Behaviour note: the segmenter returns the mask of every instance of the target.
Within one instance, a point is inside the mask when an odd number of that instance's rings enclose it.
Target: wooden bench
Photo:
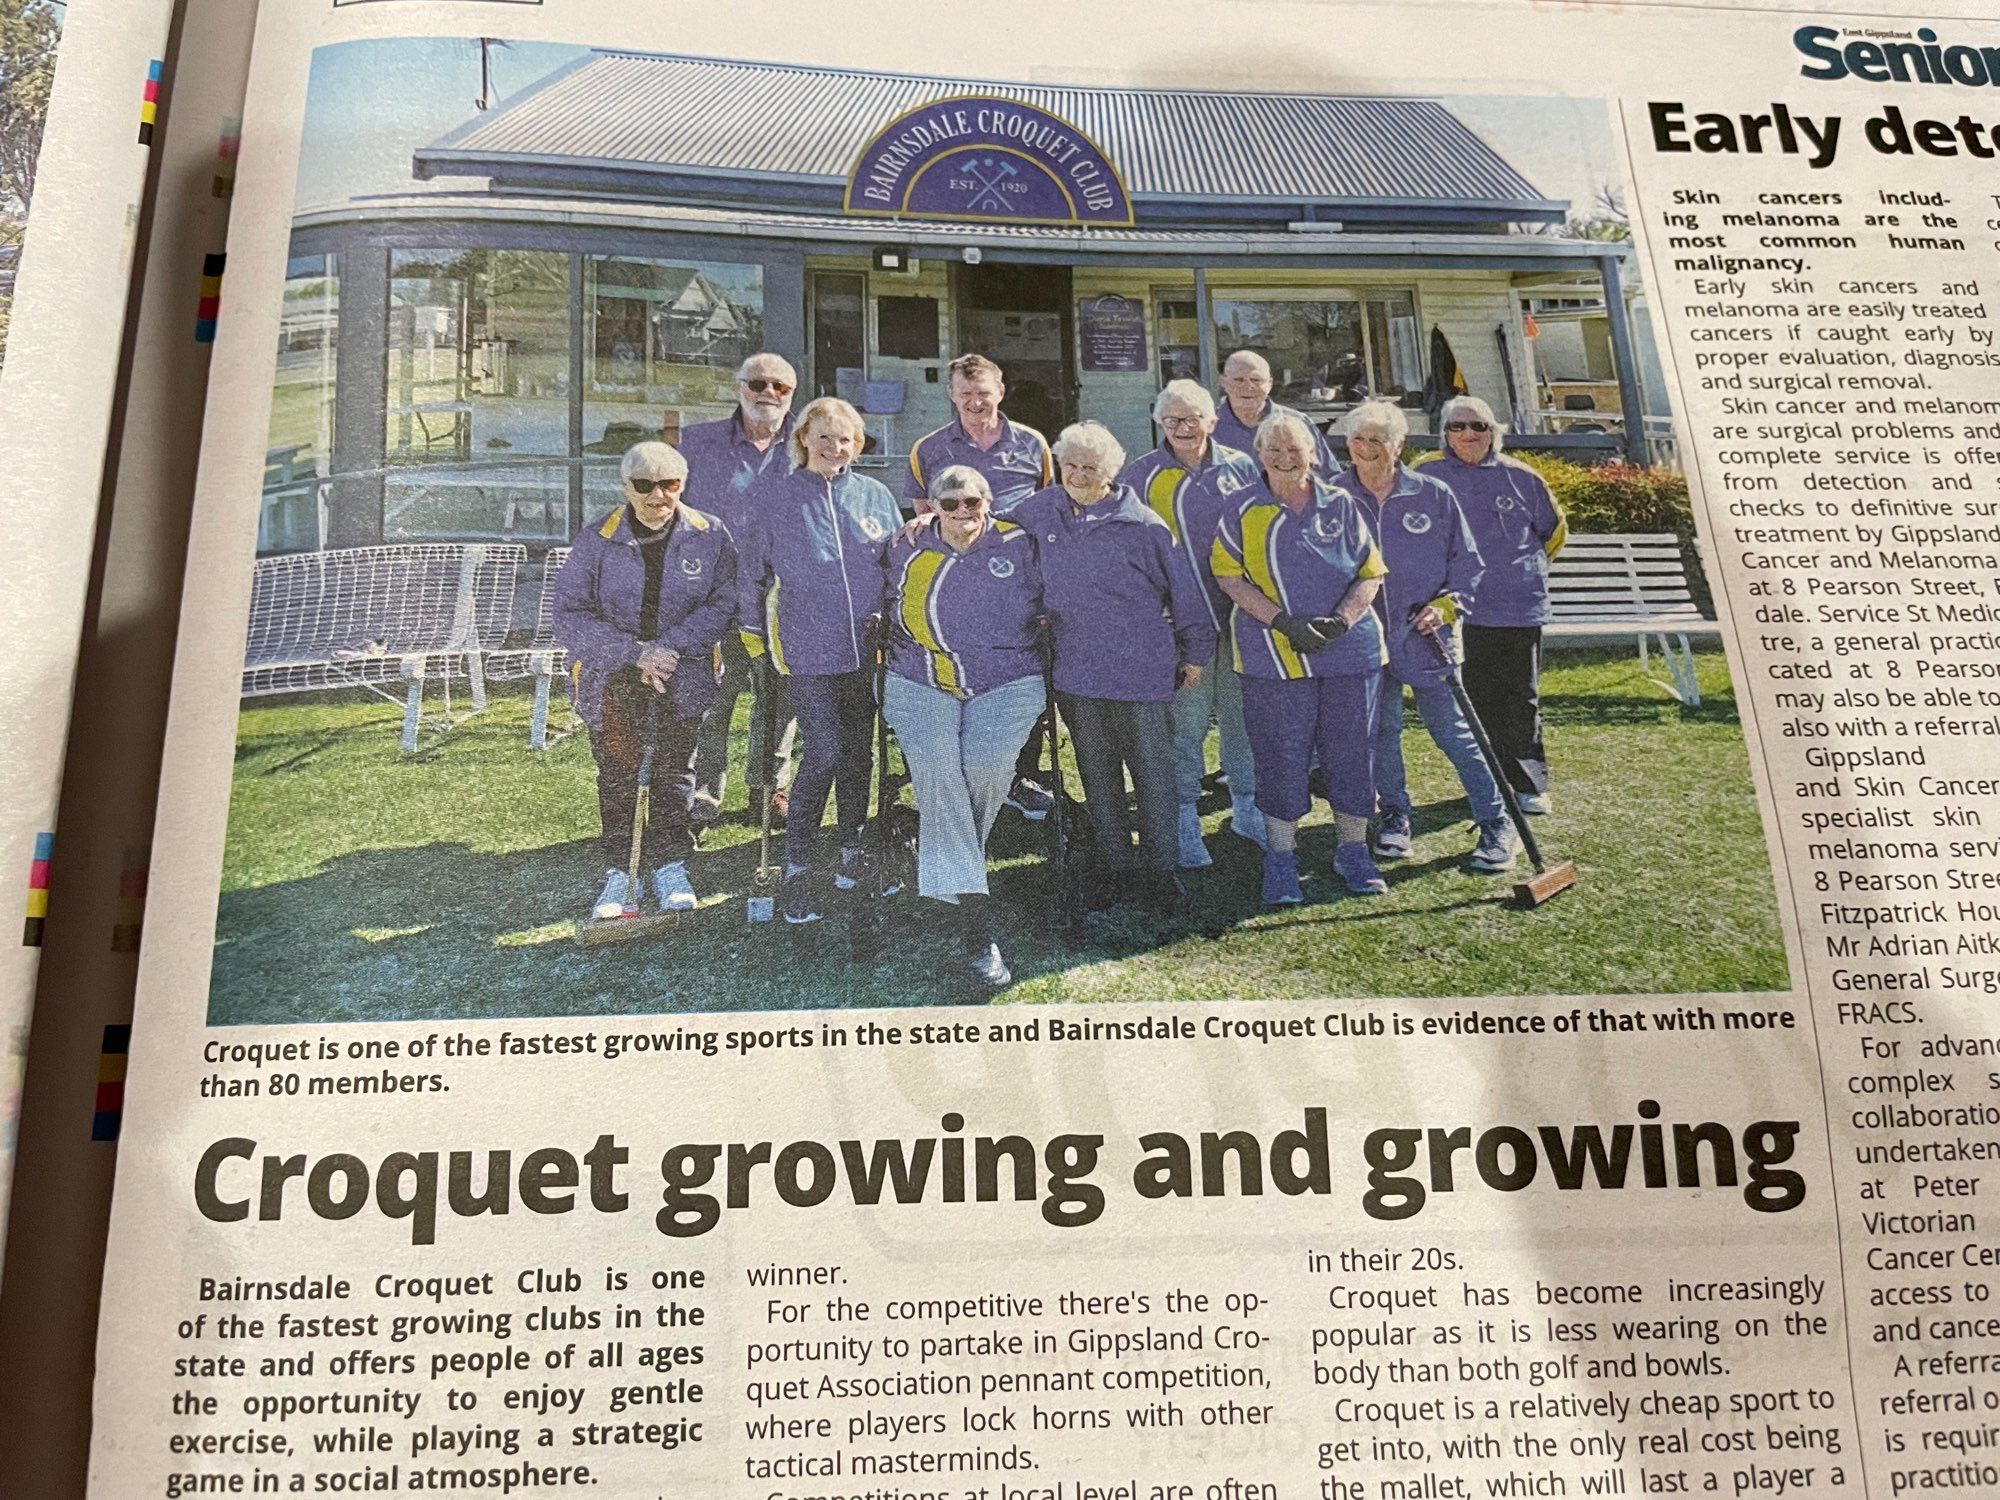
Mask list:
[[[452,725],[451,685],[460,675],[469,680],[473,713],[486,707],[485,652],[504,641],[511,626],[514,592],[525,548],[517,544],[458,544],[428,543],[298,553],[257,559],[241,688],[247,697],[356,687],[404,707],[401,744],[405,753],[417,749],[426,682],[438,681],[443,687],[444,730]]]
[[[548,724],[553,683],[560,676],[568,686],[567,654],[556,641],[553,628],[554,581],[571,552],[568,547],[551,548],[545,556],[534,633],[525,647],[495,653],[487,658],[484,671],[488,680],[512,680],[532,677],[535,685],[529,739],[530,749],[543,750],[575,731],[575,723],[550,738]]]
[[[1688,706],[1701,703],[1690,639],[1720,639],[1719,623],[1701,613],[1688,586],[1679,538],[1671,533],[1570,533],[1565,546],[1551,564],[1549,576],[1552,623],[1544,629],[1544,639],[1636,638],[1642,669]],[[1654,676],[1648,648],[1655,645],[1668,673],[1664,680]]]

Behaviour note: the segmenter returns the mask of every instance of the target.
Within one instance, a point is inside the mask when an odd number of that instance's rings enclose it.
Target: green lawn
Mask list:
[[[844,912],[806,928],[745,923],[743,899],[756,858],[756,828],[732,813],[691,865],[704,906],[656,939],[585,951],[571,942],[571,924],[600,883],[591,756],[580,733],[541,755],[526,749],[526,697],[497,692],[491,708],[407,759],[397,753],[398,710],[379,700],[343,695],[250,706],[242,713],[215,957],[211,1020],[224,1023],[910,1006],[975,998],[956,979],[956,945],[913,896],[890,901],[887,956],[869,968],[853,966]],[[1506,905],[1507,883],[1461,872],[1472,835],[1452,773],[1411,715],[1405,739],[1418,808],[1416,857],[1392,869],[1386,898],[1344,898],[1326,871],[1333,844],[1323,805],[1303,832],[1307,903],[1272,913],[1258,906],[1259,852],[1227,833],[1226,800],[1205,805],[1216,867],[1190,876],[1200,915],[1184,922],[1120,911],[1092,918],[1075,952],[1049,940],[1040,830],[1005,812],[992,843],[1004,946],[1017,979],[1004,1001],[1738,991],[1784,987],[1788,980],[1770,871],[1727,670],[1719,652],[1701,657],[1704,704],[1687,710],[1642,678],[1633,653],[1554,653],[1543,683],[1556,781],[1556,812],[1536,823],[1552,857],[1575,858],[1583,874],[1577,889],[1530,913]]]

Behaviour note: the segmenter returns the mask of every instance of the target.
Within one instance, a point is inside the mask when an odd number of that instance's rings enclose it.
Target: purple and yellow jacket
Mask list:
[[[994,520],[963,554],[956,552],[932,526],[912,541],[897,537],[886,550],[883,561],[883,616],[890,626],[890,670],[907,679],[966,699],[1041,672],[1041,654],[1033,623],[1043,611],[1043,584],[1035,543],[1027,531],[1009,520]]]
[[[1165,443],[1127,464],[1118,481],[1133,488],[1156,514],[1167,523],[1189,558],[1209,604],[1211,622],[1219,633],[1225,627],[1232,605],[1210,571],[1210,550],[1223,514],[1238,507],[1242,496],[1261,481],[1261,470],[1249,454],[1209,441],[1201,466],[1190,471]]]
[[[1001,415],[1002,435],[992,448],[982,450],[970,439],[957,419],[925,435],[913,447],[902,491],[907,502],[928,498],[928,488],[938,474],[955,465],[966,465],[980,472],[992,487],[994,512],[1009,510],[1034,492],[1054,482],[1055,472],[1049,445],[1041,433]]]
[[[1301,413],[1267,398],[1264,408],[1256,422],[1246,424],[1238,420],[1224,393],[1217,392],[1218,421],[1211,440],[1248,455],[1255,462],[1254,438],[1257,426],[1276,412],[1288,412],[1301,417],[1314,432],[1319,475],[1330,479],[1340,466],[1331,444],[1319,426]]]
[[[1385,501],[1378,502],[1351,466],[1335,478],[1332,485],[1350,496],[1367,516],[1380,545],[1389,574],[1374,604],[1387,636],[1390,669],[1402,682],[1416,684],[1442,680],[1446,671],[1436,649],[1409,624],[1413,613],[1426,605],[1436,605],[1449,624],[1467,610],[1484,568],[1468,524],[1452,492],[1443,483],[1398,463],[1395,486]]]
[[[768,652],[777,670],[788,675],[825,676],[859,670],[873,661],[864,621],[878,609],[881,592],[880,554],[903,519],[894,499],[880,482],[847,470],[831,481],[804,467],[762,490],[740,543],[738,618],[746,648],[753,658]]]
[[[1484,573],[1467,609],[1473,625],[1533,627],[1547,625],[1551,618],[1548,585],[1548,566],[1567,538],[1567,523],[1540,474],[1506,455],[1490,455],[1481,464],[1467,464],[1448,453],[1425,464],[1419,472],[1445,483],[1460,503],[1484,563]]]
[[[1260,481],[1237,514],[1222,519],[1212,550],[1212,571],[1219,577],[1245,578],[1289,614],[1309,618],[1331,615],[1356,579],[1383,578],[1387,569],[1362,510],[1348,493],[1315,475],[1313,499],[1296,515]],[[1237,607],[1231,614],[1237,671],[1246,676],[1275,679],[1361,675],[1378,670],[1385,662],[1380,621],[1372,610],[1318,653],[1303,656],[1283,636]]]
[[[684,498],[724,522],[732,537],[742,536],[750,513],[749,508],[760,488],[783,478],[793,469],[789,440],[795,422],[789,413],[775,441],[761,451],[745,436],[739,412],[722,419],[693,425],[683,431],[678,447],[689,468]]]
[[[1116,701],[1169,701],[1175,696],[1179,667],[1209,663],[1217,638],[1193,567],[1168,526],[1127,486],[1119,485],[1097,504],[1078,508],[1060,485],[1037,491],[1007,516],[1032,534],[1039,557],[1045,601],[1054,636],[1054,683],[1058,691]]]
[[[658,634],[652,643],[639,639],[646,567],[625,505],[616,508],[602,523],[579,532],[555,582],[551,616],[555,637],[571,658],[577,710],[593,730],[601,727],[603,685],[613,672],[636,663],[645,645],[656,643],[679,653],[682,662],[671,678],[674,709],[681,716],[696,717],[705,712],[716,696],[715,647],[735,616],[738,555],[729,532],[720,522],[683,502],[666,548],[660,587]]]

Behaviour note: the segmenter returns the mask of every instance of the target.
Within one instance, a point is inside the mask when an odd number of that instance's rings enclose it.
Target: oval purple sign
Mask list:
[[[1035,106],[997,97],[971,96],[936,101],[905,113],[879,131],[865,146],[850,171],[844,207],[847,213],[993,222],[1124,225],[1133,223],[1131,202],[1119,174],[1100,147],[1075,126]]]

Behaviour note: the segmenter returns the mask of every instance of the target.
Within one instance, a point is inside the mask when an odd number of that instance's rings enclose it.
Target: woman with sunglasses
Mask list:
[[[680,500],[688,469],[680,452],[662,442],[643,442],[626,451],[620,469],[625,501],[598,525],[580,530],[554,585],[553,632],[577,668],[577,708],[587,726],[596,765],[604,884],[592,914],[612,919],[649,897],[660,911],[692,910],[697,900],[685,863],[695,844],[690,821],[694,782],[692,759],[703,718],[717,693],[713,651],[736,610],[737,553],[726,527]],[[631,891],[628,874],[639,768],[648,743],[654,748],[650,819],[639,869],[650,872],[650,893]]]
[[[1021,526],[991,517],[993,496],[987,477],[968,465],[953,465],[934,476],[927,499],[935,515],[902,531],[885,552],[883,611],[890,651],[883,709],[907,760],[920,814],[918,885],[920,896],[955,908],[962,945],[975,978],[997,989],[1011,978],[991,927],[985,853],[988,836],[1013,782],[1016,757],[1045,704],[1035,622],[1043,609],[1042,580],[1032,537]]]
[[[1443,456],[1421,471],[1445,483],[1455,494],[1473,533],[1485,569],[1470,600],[1464,632],[1464,685],[1525,812],[1544,815],[1552,808],[1539,698],[1541,629],[1551,620],[1548,566],[1566,541],[1567,521],[1539,473],[1502,453],[1504,433],[1487,402],[1467,395],[1449,398],[1439,414],[1445,440]]]
[[[790,704],[805,742],[787,807],[784,915],[789,923],[815,922],[822,914],[814,869],[821,821],[833,793],[841,847],[835,887],[852,890],[865,874],[864,831],[872,763],[874,633],[881,592],[880,555],[902,518],[895,500],[882,484],[850,469],[865,439],[862,417],[849,402],[821,396],[802,411],[789,441],[797,468],[762,492],[741,540],[738,617],[746,650],[785,676]]]

